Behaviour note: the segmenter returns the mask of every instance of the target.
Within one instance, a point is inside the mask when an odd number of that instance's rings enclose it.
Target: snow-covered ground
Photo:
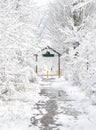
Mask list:
[[[58,124],[59,123],[64,125],[61,127],[60,126],[60,130],[82,130],[80,129],[85,130],[96,130],[96,106],[93,106],[90,99],[87,97],[86,97],[84,92],[79,88],[75,86],[71,86],[69,82],[64,81],[64,79],[59,79],[61,80],[57,80],[52,86],[52,87],[56,87],[55,88],[64,90],[68,96],[69,102],[66,102],[65,104],[58,102],[58,105],[60,109],[62,106],[64,107],[65,105],[65,108],[69,109],[69,112],[67,109],[64,115],[63,113],[62,115],[62,111],[63,110],[59,109],[59,114],[60,112],[61,114],[57,115],[58,120]],[[80,112],[76,114],[77,113],[74,111]],[[70,113],[70,108],[71,110],[71,111]],[[73,113],[74,112],[76,113]]]
[[[44,130],[42,129],[51,130],[82,130],[96,130],[96,107],[95,105],[93,106],[90,99],[89,99],[81,89],[75,86],[73,86],[62,78],[60,79],[50,79],[48,80],[44,79],[41,83],[40,82],[41,86],[35,88],[35,89],[28,91],[25,92],[20,95],[19,93],[17,97],[6,101],[0,100],[0,130]],[[36,118],[37,122],[34,122]],[[39,89],[41,89],[41,93],[40,91]],[[40,93],[42,94],[37,94]]]
[[[32,86],[32,88],[25,89],[24,91],[15,92],[14,94],[10,96],[11,95],[4,95],[4,97],[1,97],[0,100],[0,130],[25,130],[30,129],[29,127],[30,123],[30,119],[33,114],[34,114],[33,110],[34,106],[35,103],[42,99],[43,101],[44,97],[39,95],[40,90],[39,85],[34,84],[34,86]],[[33,130],[36,130],[36,126],[34,129],[33,127]],[[31,126],[31,130],[32,130],[32,128]]]

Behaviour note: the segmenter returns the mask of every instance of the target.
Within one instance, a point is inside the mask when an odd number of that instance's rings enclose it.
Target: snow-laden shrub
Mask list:
[[[21,92],[22,91],[26,91],[27,88],[31,88],[34,86],[32,85],[38,82],[38,78],[35,73],[32,69],[31,67],[27,67],[21,68],[21,66],[19,70],[16,70],[16,72],[9,71],[9,74],[7,70],[7,72],[5,72],[5,77],[4,75],[2,76],[1,74],[2,79],[0,79],[0,93],[1,95],[6,94],[10,95],[15,93],[17,91]]]
[[[96,106],[96,73],[94,74],[95,73],[90,73],[90,75],[86,80],[84,83],[85,84],[82,84],[84,87],[85,92],[87,96],[91,99],[93,105],[94,103]]]

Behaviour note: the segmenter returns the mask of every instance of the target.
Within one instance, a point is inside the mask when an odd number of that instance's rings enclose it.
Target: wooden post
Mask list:
[[[58,78],[60,78],[60,56],[58,54]]]
[[[36,53],[35,57],[36,55],[36,74],[38,74],[38,64],[37,66],[38,59],[38,55]]]
[[[47,78],[49,78],[49,71],[47,71]]]

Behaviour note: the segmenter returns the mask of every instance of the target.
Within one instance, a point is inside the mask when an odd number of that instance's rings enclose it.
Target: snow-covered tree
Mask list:
[[[90,76],[92,79],[92,74],[94,78],[94,76],[93,71],[95,74],[96,68],[95,69],[96,61],[96,50],[95,52],[96,47],[95,42],[95,38],[96,18],[96,1],[84,0],[68,0],[70,1],[64,0],[59,0],[52,3],[49,6],[50,9],[49,14],[48,30],[50,31],[50,37],[52,44],[56,49],[62,53],[62,62],[63,72],[66,79],[69,79],[73,81],[75,85],[80,85],[85,86],[86,82],[90,79]]]
[[[12,89],[11,88],[12,86],[24,88],[30,86],[30,82],[31,83],[36,81],[36,76],[34,72],[34,55],[38,50],[40,45],[39,44],[39,30],[35,19],[38,12],[38,11],[33,0],[3,0],[1,1],[0,2],[0,86],[1,84],[0,90],[3,87]]]

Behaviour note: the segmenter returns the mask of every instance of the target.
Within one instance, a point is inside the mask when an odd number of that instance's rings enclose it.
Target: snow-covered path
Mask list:
[[[42,85],[41,90],[41,95],[45,96],[45,102],[44,100],[39,101],[35,106],[35,111],[34,115],[31,119],[31,124],[38,127],[39,130],[82,130],[96,130],[96,126],[95,122],[96,120],[96,116],[93,115],[91,115],[95,113],[96,115],[96,111],[95,109],[96,107],[91,105],[88,98],[85,96],[83,92],[78,89],[78,87],[74,87],[70,85],[63,79],[58,80],[54,81],[54,79],[50,79],[48,80],[42,80],[44,81],[40,84]],[[94,110],[92,111],[89,110]],[[47,101],[46,99],[47,97]],[[31,125],[30,126],[31,128]]]
[[[75,86],[73,86],[62,78],[60,79],[51,78],[49,79],[43,79],[40,84],[41,84],[40,90],[40,96],[37,94],[35,94],[31,97],[35,100],[36,97],[36,105],[32,104],[32,100],[29,101],[31,102],[25,102],[23,103],[24,105],[21,104],[22,102],[19,103],[22,105],[18,105],[22,108],[17,107],[21,114],[22,116],[20,117],[27,117],[25,118],[20,118],[17,116],[18,112],[14,108],[15,107],[11,106],[7,109],[10,110],[10,114],[12,114],[13,113],[14,117],[13,119],[9,119],[8,116],[5,119],[4,117],[0,118],[0,130],[96,130],[96,106],[91,104],[91,102],[87,96],[86,97],[84,93],[82,90]],[[14,114],[13,112],[16,111],[15,113],[17,112],[17,114]],[[8,103],[11,105],[10,100]],[[27,109],[25,109],[25,106],[26,104]],[[6,113],[2,115],[6,116]],[[14,109],[14,111],[12,111],[13,109]],[[28,116],[25,115],[27,114]]]

